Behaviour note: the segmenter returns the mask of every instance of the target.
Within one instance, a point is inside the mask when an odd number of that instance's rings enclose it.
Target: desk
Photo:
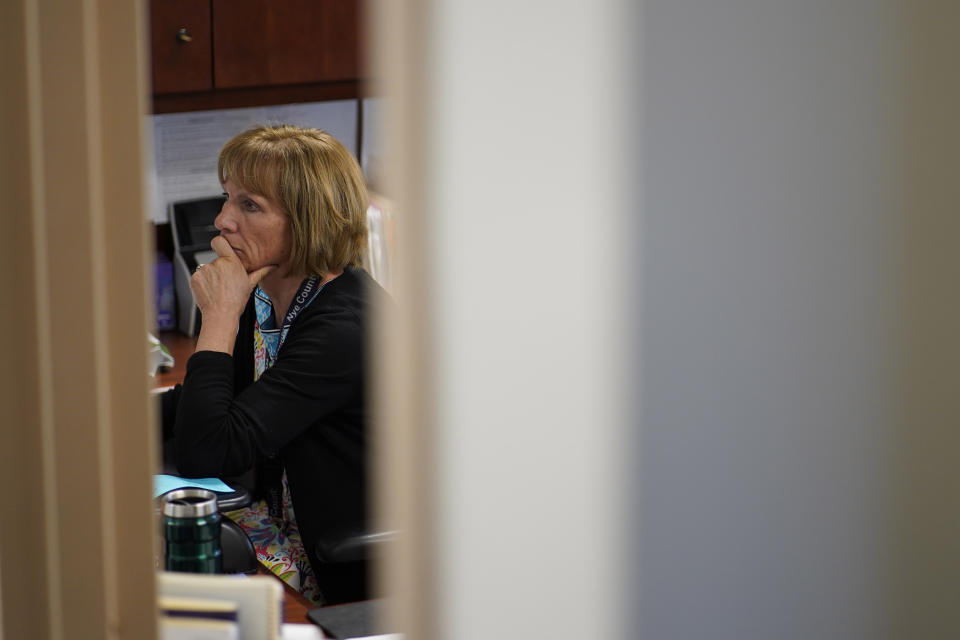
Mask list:
[[[162,331],[157,336],[158,340],[169,350],[174,359],[174,366],[170,368],[163,368],[154,379],[154,387],[160,387],[170,386],[182,382],[185,373],[187,360],[194,352],[197,339],[175,331]]]
[[[163,331],[157,336],[161,343],[170,351],[174,358],[174,366],[158,373],[154,380],[154,387],[163,387],[182,382],[185,372],[187,361],[195,349],[196,339],[174,331]],[[307,617],[307,612],[317,607],[261,564],[258,567],[257,575],[271,576],[282,584],[284,590],[283,613],[285,622],[294,623],[313,624]]]

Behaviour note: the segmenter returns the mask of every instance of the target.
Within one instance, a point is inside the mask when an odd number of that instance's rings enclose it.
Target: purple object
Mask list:
[[[157,318],[157,330],[167,330],[176,328],[175,307],[175,299],[172,264],[165,256],[159,255],[155,267],[155,299]]]

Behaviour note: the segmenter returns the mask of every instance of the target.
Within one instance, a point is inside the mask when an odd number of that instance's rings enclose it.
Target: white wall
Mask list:
[[[646,0],[643,25],[644,301],[642,507],[642,637],[648,640],[778,638],[851,640],[881,638],[889,628],[895,472],[891,449],[897,432],[902,258],[899,233],[904,222],[902,136],[904,43],[907,31],[895,1],[766,0]]]
[[[385,108],[384,99],[380,97],[362,99],[362,147],[360,151],[360,162],[368,182],[368,186],[375,191],[381,189],[385,180],[384,172],[386,161],[383,134],[383,115]]]
[[[633,270],[624,243],[633,221],[623,169],[629,124],[624,116],[625,39],[624,4],[616,0],[586,3],[496,1],[433,3],[426,25],[425,87],[412,108],[426,128],[422,156],[426,267],[415,286],[429,297],[418,322],[430,328],[425,351],[433,377],[422,386],[434,401],[430,411],[436,429],[434,560],[436,568],[436,637],[463,640],[487,638],[622,638],[624,482],[621,456],[630,383],[624,376],[629,350],[627,282]],[[417,154],[405,148],[403,162]]]

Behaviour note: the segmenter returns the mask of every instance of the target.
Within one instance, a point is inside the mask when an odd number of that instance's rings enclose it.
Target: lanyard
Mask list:
[[[275,342],[265,335],[268,330],[263,329],[261,325],[267,325],[273,315],[272,302],[268,305],[269,298],[258,288],[255,293],[257,300],[257,310],[255,322],[255,361],[256,365],[255,380],[259,378],[275,361],[281,347],[285,341],[293,323],[299,315],[314,299],[324,286],[319,284],[320,278],[316,275],[311,275],[303,280],[295,295],[285,316],[281,327],[276,335],[275,347],[270,343]]]
[[[305,278],[293,299],[285,316],[281,329],[280,336],[277,348],[277,353],[284,342],[291,326],[296,317],[311,303],[322,287],[318,286],[319,282],[319,276],[314,275]]]
[[[303,280],[284,318],[275,347],[268,346],[268,331],[276,336],[276,330],[261,330],[261,321],[267,325],[273,318],[272,303],[259,287],[255,291],[254,356],[254,379],[259,380],[263,373],[273,365],[291,327],[297,317],[316,297],[324,285],[319,285],[319,277],[314,274]],[[267,492],[266,500],[269,514],[280,529],[285,532],[286,512],[284,505],[284,497],[286,480],[283,468],[276,459],[269,459],[260,467],[261,481]]]

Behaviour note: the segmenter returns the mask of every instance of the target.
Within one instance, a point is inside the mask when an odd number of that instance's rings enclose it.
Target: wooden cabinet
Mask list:
[[[154,113],[165,112],[360,97],[363,64],[362,0],[151,0],[151,28]]]
[[[150,7],[153,92],[159,94],[211,90],[213,86],[211,59],[212,50],[211,35],[211,9],[209,0],[153,0]]]
[[[215,87],[223,89],[245,87],[350,80],[359,78],[357,1],[353,0],[284,0],[280,2],[257,0],[213,0],[214,22],[213,30]]]

